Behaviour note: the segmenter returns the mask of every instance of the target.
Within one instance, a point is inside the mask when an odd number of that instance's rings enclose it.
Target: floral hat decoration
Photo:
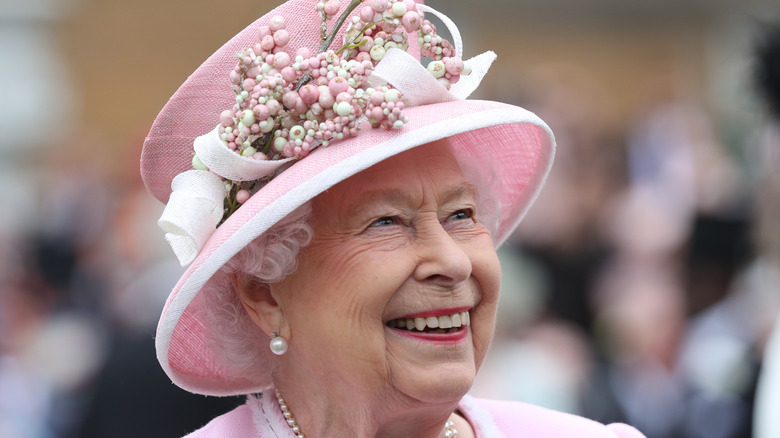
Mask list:
[[[199,292],[236,253],[298,207],[335,184],[387,158],[420,145],[447,138],[460,159],[483,163],[495,172],[494,190],[486,196],[496,197],[502,207],[494,240],[498,246],[513,230],[537,194],[551,166],[555,144],[551,130],[540,118],[522,108],[497,102],[468,100],[497,56],[491,51],[463,61],[463,45],[456,25],[444,15],[414,0],[349,0],[290,0],[248,26],[212,55],[187,79],[158,115],[145,142],[141,160],[142,175],[150,192],[167,205],[159,223],[181,264],[188,267],[166,302],[157,332],[158,359],[175,384],[195,393],[225,395],[255,392],[269,385],[269,376],[260,371],[256,379],[232,376],[204,339],[209,327],[198,318]],[[447,27],[453,42],[441,37],[427,16],[436,15]]]

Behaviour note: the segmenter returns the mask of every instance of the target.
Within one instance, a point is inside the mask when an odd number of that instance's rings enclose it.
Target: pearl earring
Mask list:
[[[279,355],[283,355],[287,350],[288,346],[287,341],[276,332],[275,331],[271,333],[271,340],[269,345],[270,349],[274,354]]]

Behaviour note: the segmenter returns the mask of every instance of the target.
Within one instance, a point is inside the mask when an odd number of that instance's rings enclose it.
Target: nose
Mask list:
[[[470,277],[472,270],[471,260],[465,249],[436,221],[423,232],[418,231],[418,238],[415,243],[418,252],[419,260],[414,273],[414,278],[421,282],[430,282],[443,287],[452,287],[464,281]]]

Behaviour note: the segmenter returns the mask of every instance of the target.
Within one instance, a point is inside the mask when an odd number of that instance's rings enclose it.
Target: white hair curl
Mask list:
[[[269,350],[258,345],[261,340],[268,340],[268,335],[262,332],[244,309],[234,285],[241,284],[249,287],[280,282],[297,268],[298,252],[312,240],[313,230],[310,223],[312,209],[310,200],[287,216],[245,247],[220,269],[220,273],[213,278],[199,293],[206,302],[201,315],[205,325],[211,329],[207,331],[207,342],[210,348],[216,351],[222,366],[229,370],[231,375],[238,377],[246,377],[258,372],[258,367],[269,363]]]

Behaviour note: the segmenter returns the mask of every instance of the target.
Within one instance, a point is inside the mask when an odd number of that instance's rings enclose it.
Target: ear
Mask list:
[[[274,295],[270,286],[266,284],[244,278],[239,278],[232,276],[231,281],[238,294],[244,308],[255,323],[260,327],[262,331],[269,335],[273,332],[277,332],[286,339],[290,338],[289,328],[285,321],[283,309],[279,301]]]

